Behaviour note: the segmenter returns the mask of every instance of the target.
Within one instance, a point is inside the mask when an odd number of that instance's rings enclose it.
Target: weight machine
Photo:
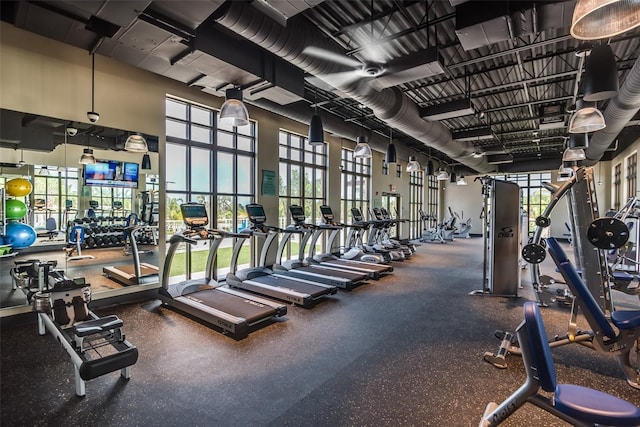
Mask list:
[[[485,176],[476,178],[482,182],[483,208],[484,215],[482,227],[483,231],[484,247],[483,274],[482,290],[471,291],[470,295],[485,295],[517,297],[520,283],[519,243],[520,237],[520,190],[518,185],[512,182],[499,180]]]
[[[571,178],[553,192],[552,199],[541,215],[535,220],[536,228],[533,236],[522,251],[523,258],[531,264],[531,277],[538,305],[546,307],[548,300],[544,294],[549,279],[540,275],[539,264],[546,258],[546,245],[542,237],[543,230],[551,224],[550,214],[562,197],[567,196],[573,239],[573,246],[576,269],[580,272],[586,283],[589,290],[605,313],[613,312],[607,261],[602,250],[594,250],[593,246],[600,249],[612,249],[624,245],[628,238],[628,228],[619,218],[599,217],[592,168],[576,167]],[[561,293],[556,292],[551,301],[571,304],[572,296],[569,292]]]

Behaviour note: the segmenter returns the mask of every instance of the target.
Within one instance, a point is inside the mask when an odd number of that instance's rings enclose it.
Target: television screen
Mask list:
[[[84,170],[84,175],[85,185],[90,186],[114,187],[119,188],[138,188],[139,166],[137,163],[122,162],[118,161],[96,160],[96,164],[86,164]]]

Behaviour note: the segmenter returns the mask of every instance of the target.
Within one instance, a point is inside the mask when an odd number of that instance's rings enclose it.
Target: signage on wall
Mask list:
[[[396,192],[396,185],[389,185],[389,190],[392,192]]]
[[[275,171],[266,170],[262,170],[261,194],[265,196],[276,196],[276,175]]]

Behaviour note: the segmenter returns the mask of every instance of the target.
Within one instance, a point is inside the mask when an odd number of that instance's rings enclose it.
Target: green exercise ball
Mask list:
[[[27,208],[25,204],[21,201],[17,199],[6,199],[6,218],[10,220],[17,220],[23,218],[27,212]]]

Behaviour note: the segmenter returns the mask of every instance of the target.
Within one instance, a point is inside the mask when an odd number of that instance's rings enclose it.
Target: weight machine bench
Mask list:
[[[123,321],[114,315],[101,318],[88,309],[91,294],[88,285],[77,283],[67,278],[60,272],[56,272],[55,282],[52,288],[34,294],[33,309],[38,314],[38,334],[45,335],[47,330],[59,341],[70,357],[74,367],[76,395],[83,397],[86,393],[85,382],[120,369],[122,377],[128,380],[130,376],[130,367],[136,363],[138,358],[138,349],[127,341],[122,331]]]
[[[627,382],[630,386],[640,389],[640,376],[637,366],[631,366],[631,353],[638,345],[640,338],[640,310],[612,311],[611,316],[611,323],[607,318],[575,268],[568,259],[565,253],[554,238],[548,238],[546,242],[548,251],[563,277],[573,296],[572,310],[567,334],[563,337],[557,337],[548,344],[551,348],[573,343],[578,343],[607,354],[615,355],[624,373]],[[516,340],[513,334],[505,331],[502,335],[502,342],[497,353],[488,352],[484,354],[484,360],[499,368],[506,368],[506,357],[509,353],[518,355],[522,355],[523,349],[522,341]],[[592,330],[582,331],[577,328],[577,319],[578,309],[582,312]]]
[[[576,385],[566,384],[557,384],[555,368],[539,308],[534,302],[525,302],[524,307],[524,321],[517,327],[517,336],[521,346],[521,351],[527,376],[525,383],[499,405],[494,402],[488,403],[479,427],[490,427],[499,425],[527,402],[531,403],[575,426],[603,425],[614,426],[640,426],[640,409],[626,401],[600,391]],[[540,388],[553,396],[548,397],[540,393]]]

